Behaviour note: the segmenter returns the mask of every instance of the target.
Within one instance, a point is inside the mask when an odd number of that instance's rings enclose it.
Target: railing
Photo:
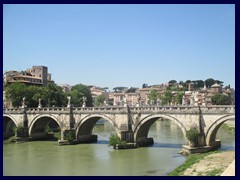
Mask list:
[[[203,113],[206,112],[228,112],[235,113],[235,105],[221,105],[201,106],[184,106],[180,105],[182,106],[141,106],[137,107],[133,106],[126,107],[120,106],[112,106],[92,107],[70,107],[72,108],[64,107],[53,107],[33,108],[5,108],[3,109],[3,113],[20,113],[24,111],[24,110],[29,113],[46,112],[71,112],[69,111],[76,112],[110,112],[115,111],[113,112],[122,111],[127,112],[127,108],[129,108],[131,112],[159,112],[157,111],[164,112],[199,112],[199,107]]]

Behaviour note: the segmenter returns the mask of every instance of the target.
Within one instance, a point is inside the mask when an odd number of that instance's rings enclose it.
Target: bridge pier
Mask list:
[[[148,138],[142,137],[143,138],[138,138],[137,142],[135,143],[137,143],[139,147],[146,147],[154,144],[154,141],[152,137]]]
[[[134,134],[132,130],[128,130],[130,131],[121,131],[121,135],[120,139],[123,141],[130,142],[134,142]]]

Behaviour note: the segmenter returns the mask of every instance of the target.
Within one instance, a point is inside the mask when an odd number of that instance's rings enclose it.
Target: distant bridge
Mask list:
[[[66,132],[71,131],[74,133],[74,139],[80,143],[91,141],[93,137],[92,131],[97,121],[102,118],[110,122],[121,139],[130,142],[135,142],[142,146],[148,142],[148,133],[151,126],[154,122],[160,118],[161,118],[170,120],[179,126],[185,138],[186,138],[186,131],[192,127],[197,127],[203,136],[199,142],[199,146],[206,146],[213,148],[220,145],[215,139],[218,130],[223,123],[229,120],[235,120],[235,106],[223,106],[150,106],[132,107],[128,106],[122,107],[115,106],[97,107],[62,107],[40,108],[27,108],[9,109],[5,108],[3,112],[3,117],[4,137],[10,136],[12,131],[11,130],[13,126],[24,126],[27,130],[27,136],[38,139],[44,138],[46,135],[46,128],[51,121],[55,121],[61,130],[61,140],[66,139]]]

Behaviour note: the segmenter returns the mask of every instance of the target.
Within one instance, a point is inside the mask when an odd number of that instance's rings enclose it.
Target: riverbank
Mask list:
[[[185,163],[180,166],[170,173],[169,172],[169,176],[220,176],[233,161],[235,158],[235,151],[223,151],[225,152],[219,151],[213,151],[215,152],[211,152],[203,154],[199,154],[189,155],[189,156]]]

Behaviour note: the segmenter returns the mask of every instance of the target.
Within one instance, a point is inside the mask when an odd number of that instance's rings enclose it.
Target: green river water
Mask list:
[[[185,142],[181,129],[170,121],[166,120],[164,121],[156,121],[152,126],[149,132],[149,137],[153,137],[155,142],[153,146],[134,149],[122,150],[115,150],[111,147],[108,146],[108,142],[110,134],[115,132],[110,123],[106,123],[103,125],[96,125],[93,134],[98,134],[98,142],[90,144],[81,144],[69,146],[58,146],[57,141],[37,141],[15,144],[3,144],[3,175],[7,176],[11,175],[16,176],[158,176],[167,175],[167,173],[174,169],[185,161],[186,157],[178,153]],[[219,131],[217,136],[222,140],[222,150],[235,150],[235,137],[221,128]]]

